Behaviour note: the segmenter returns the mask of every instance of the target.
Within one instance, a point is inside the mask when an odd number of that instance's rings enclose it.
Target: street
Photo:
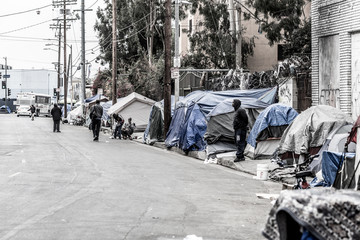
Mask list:
[[[117,140],[109,139],[109,135],[100,134],[100,142],[92,142],[92,134],[87,128],[65,124],[60,125],[61,133],[52,133],[52,118],[39,117],[32,121],[27,117],[18,117],[14,114],[0,114],[0,181],[1,185],[0,200],[0,240],[11,239],[130,239],[183,239],[190,234],[205,239],[263,239],[261,232],[265,225],[271,205],[269,200],[256,198],[256,193],[267,193],[269,189],[265,181],[253,180],[251,176],[217,165],[206,165],[201,161],[165,150],[127,140]]]

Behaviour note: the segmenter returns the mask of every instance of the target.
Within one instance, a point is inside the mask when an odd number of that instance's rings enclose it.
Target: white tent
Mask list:
[[[145,130],[148,122],[151,109],[152,105],[156,102],[153,100],[148,98],[137,93],[134,92],[126,97],[120,99],[116,104],[112,106],[108,109],[107,113],[110,117],[113,114],[118,114],[122,116],[127,123],[127,119],[131,117],[133,122],[137,125],[137,130]]]

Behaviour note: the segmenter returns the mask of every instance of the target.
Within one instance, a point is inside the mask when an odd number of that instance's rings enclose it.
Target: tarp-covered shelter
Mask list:
[[[251,130],[247,139],[247,145],[244,152],[245,155],[253,159],[262,158],[267,158],[273,155],[279,143],[284,131],[288,126],[299,114],[291,107],[286,105],[280,104],[272,104],[261,112],[257,118],[254,125]]]
[[[170,126],[165,143],[167,147],[177,146],[186,152],[194,150],[204,150],[207,144],[204,138],[204,136],[208,128],[216,130],[209,132],[206,139],[217,139],[222,136],[233,135],[233,133],[229,134],[220,132],[216,132],[217,126],[214,120],[214,125],[208,125],[208,119],[209,123],[214,116],[218,116],[222,114],[228,114],[234,111],[232,105],[233,99],[238,99],[242,101],[242,107],[247,108],[265,108],[276,100],[275,99],[277,88],[273,88],[252,90],[235,90],[218,92],[202,91],[195,91],[188,95],[181,101],[177,105]],[[225,126],[224,129],[229,128]],[[263,101],[259,99],[265,99]],[[227,121],[225,124],[229,124]]]
[[[107,114],[110,116],[113,114],[118,114],[122,116],[127,123],[128,118],[132,117],[132,122],[136,124],[136,131],[144,131],[146,128],[148,122],[149,116],[152,106],[156,102],[153,100],[148,98],[137,93],[134,92],[125,97],[120,99],[117,103],[113,105],[107,110]]]
[[[164,126],[164,100],[157,102],[152,106],[149,118],[148,124],[145,130],[143,142],[148,144],[152,144],[159,141],[164,141],[164,136],[163,132]],[[175,106],[175,96],[171,95],[171,115],[172,117],[174,112]],[[182,100],[184,97],[180,96],[178,100]]]
[[[325,169],[327,163],[323,161],[323,154],[321,154],[325,151],[328,151],[338,153],[342,153],[344,150],[346,141],[350,131],[351,131],[352,125],[350,124],[345,124],[347,125],[340,126],[336,128],[331,132],[330,132],[318,153],[319,156],[314,158],[310,164],[307,170],[311,171],[315,174],[318,172],[325,166]],[[356,144],[352,142],[348,146],[348,147],[347,151],[353,153],[356,151]]]
[[[306,110],[300,114],[295,119],[284,132],[279,144],[278,153],[280,155],[287,153],[299,155],[300,154],[316,154],[324,143],[327,137],[332,130],[349,123],[353,122],[351,118],[340,110],[331,106],[323,105],[317,105],[319,106],[314,106]]]

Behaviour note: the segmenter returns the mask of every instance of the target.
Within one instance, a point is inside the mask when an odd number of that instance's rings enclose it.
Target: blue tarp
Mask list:
[[[249,106],[249,108],[265,108],[271,104],[260,101],[259,98],[264,97],[267,93],[267,99],[271,99],[275,100],[276,92],[277,87],[273,88],[250,90],[235,90],[218,92],[204,91],[195,91],[188,95],[181,101],[176,104],[176,109],[170,125],[170,127],[166,137],[165,144],[168,147],[177,146],[185,151],[196,150],[204,150],[206,146],[206,142],[202,139],[207,129],[207,124],[206,115],[210,114],[217,105],[227,101],[229,110],[233,99],[240,99],[243,106]],[[223,111],[220,107],[216,111]]]
[[[4,105],[0,107],[2,109],[7,109],[5,110],[9,113],[11,113],[11,110],[9,106],[6,106]]]
[[[100,99],[100,95],[96,94],[98,95],[95,95],[86,99],[85,98],[85,103],[88,103],[93,101],[97,99]]]
[[[325,186],[329,186],[328,187],[332,186],[335,180],[338,169],[342,164],[345,156],[344,153],[340,153],[327,151],[324,151],[322,157],[322,174],[325,184]],[[348,157],[354,157],[356,153],[346,153],[347,158]]]
[[[291,107],[281,104],[272,104],[262,111],[256,120],[254,125],[248,137],[247,141],[251,146],[255,148],[256,146],[256,140],[259,134],[265,129],[270,126],[280,126],[289,125],[298,115],[298,113]]]
[[[204,115],[201,111],[199,105],[194,103],[188,109],[186,113],[184,124],[185,127],[180,139],[179,144],[180,148],[184,151],[205,150],[206,144],[203,138],[207,128],[207,123]]]

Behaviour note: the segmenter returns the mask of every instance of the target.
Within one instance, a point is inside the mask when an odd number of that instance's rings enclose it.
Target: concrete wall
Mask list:
[[[354,109],[359,109],[359,104],[357,100],[359,96],[358,92],[351,91],[359,84],[357,76],[351,76],[355,74],[359,76],[360,66],[355,59],[359,59],[359,54],[355,51],[360,47],[357,42],[360,30],[360,1],[356,0],[313,0],[311,9],[312,21],[312,105],[316,105],[324,103],[330,105],[334,105],[339,108],[344,112],[350,115],[355,119],[357,113],[353,113]],[[326,97],[324,92],[328,92]],[[338,86],[339,90],[335,91]],[[329,83],[328,87],[325,83]]]

